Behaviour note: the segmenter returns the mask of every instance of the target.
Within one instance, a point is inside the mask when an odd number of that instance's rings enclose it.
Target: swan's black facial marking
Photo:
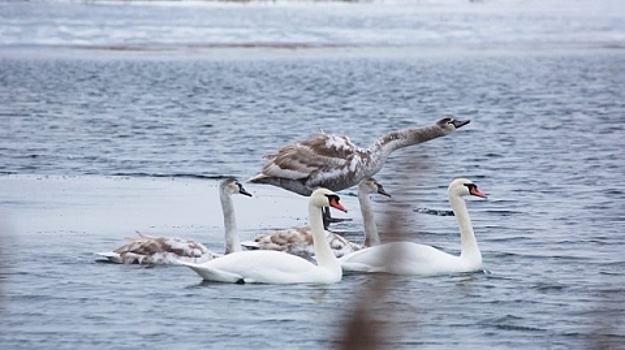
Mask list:
[[[340,203],[340,198],[338,195],[334,194],[326,194],[324,195],[328,198],[329,206],[341,211],[347,213],[347,209]]]
[[[340,202],[340,197],[338,195],[334,194],[326,194],[324,195],[328,198],[329,202],[332,202],[333,200],[337,202]]]
[[[252,197],[252,195],[244,189],[241,183],[237,181],[234,183],[238,186],[239,190],[239,193],[247,196]]]
[[[462,185],[466,186],[469,190],[469,191],[477,189],[477,185],[473,183],[466,183]]]
[[[470,120],[458,120],[451,117],[442,117],[437,123],[438,126],[444,129],[450,129],[452,130],[457,129],[465,125],[470,123]]]
[[[456,120],[452,118],[452,119],[449,124],[453,125],[456,129],[457,129],[465,125],[470,123],[470,120],[460,121],[462,120]]]
[[[375,185],[376,185],[378,190],[377,193],[388,197],[391,197],[391,195],[385,191],[384,187],[376,181],[374,181]]]
[[[486,194],[485,194],[479,190],[477,185],[473,183],[464,183],[466,184],[462,184],[467,187],[469,191],[469,194],[482,198],[487,198]]]

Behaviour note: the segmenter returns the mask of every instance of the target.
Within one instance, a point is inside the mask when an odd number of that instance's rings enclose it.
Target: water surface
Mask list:
[[[320,130],[349,135],[354,142],[365,147],[387,131],[432,123],[445,114],[473,120],[468,126],[447,137],[394,153],[377,177],[394,198],[372,197],[383,235],[387,213],[404,213],[399,225],[409,239],[459,253],[458,231],[454,217],[419,213],[419,208],[447,211],[446,187],[456,177],[472,178],[490,198],[467,200],[484,261],[485,272],[427,278],[400,277],[390,284],[387,298],[372,302],[379,319],[389,324],[385,340],[389,348],[585,348],[603,341],[617,349],[625,341],[622,236],[625,195],[618,182],[624,172],[623,156],[625,59],[621,51],[624,32],[616,2],[604,1],[593,7],[583,1],[554,13],[560,2],[531,7],[524,2],[347,4],[281,3],[277,4],[111,3],[1,3],[0,23],[0,201],[2,309],[0,344],[3,348],[200,348],[300,348],[325,349],[335,345],[356,295],[371,286],[370,276],[348,275],[337,285],[271,286],[206,284],[186,268],[123,266],[95,263],[92,252],[112,249],[136,231],[197,239],[215,250],[223,249],[223,232],[216,187],[220,177],[232,175],[244,180],[259,171],[262,156],[286,144],[318,134]],[[235,198],[240,237],[246,240],[265,230],[306,224],[306,199],[270,186],[246,185],[255,198]],[[351,240],[362,240],[354,188],[340,193],[354,220],[335,226]],[[423,28],[434,28],[430,38]]]

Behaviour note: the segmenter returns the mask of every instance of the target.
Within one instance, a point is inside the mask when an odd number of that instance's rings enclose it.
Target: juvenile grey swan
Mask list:
[[[122,264],[156,264],[161,265],[176,264],[180,261],[200,263],[211,260],[222,255],[211,251],[201,243],[178,237],[154,237],[138,232],[139,238],[126,238],[129,242],[111,252],[94,253],[95,255],[106,258],[110,262]],[[231,195],[240,194],[251,197],[251,194],[247,192],[239,181],[233,178],[226,178],[220,182],[219,189],[221,205],[224,217],[225,239],[225,254],[242,250],[236,228],[236,222]]]
[[[246,181],[252,183],[273,185],[309,197],[313,190],[319,187],[323,187],[336,192],[349,188],[356,185],[365,178],[370,178],[380,171],[390,153],[398,149],[422,143],[440,137],[448,135],[471,121],[460,121],[446,116],[431,125],[420,128],[412,128],[391,132],[378,139],[374,144],[367,148],[361,148],[354,145],[347,136],[325,134],[297,143],[285,146],[275,154],[263,156],[268,162],[262,167],[261,172]]]
[[[252,183],[273,185],[308,197],[317,187],[323,187],[336,192],[355,186],[364,179],[372,177],[381,170],[390,153],[398,149],[422,143],[440,137],[448,135],[471,121],[460,121],[447,116],[431,125],[419,128],[410,128],[391,132],[381,137],[368,148],[361,148],[354,145],[347,136],[325,134],[297,143],[282,147],[277,153],[263,156],[267,161],[258,174],[246,181]],[[324,228],[333,221],[329,214],[329,210],[324,213]]]

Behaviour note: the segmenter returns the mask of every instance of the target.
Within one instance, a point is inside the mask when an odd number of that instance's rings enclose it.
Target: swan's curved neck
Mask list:
[[[364,230],[364,240],[363,247],[369,247],[381,244],[377,228],[374,217],[372,205],[368,194],[362,191],[358,191],[358,196],[361,212],[363,218]]]
[[[380,170],[390,153],[398,149],[422,143],[439,137],[444,136],[442,129],[436,125],[430,125],[422,128],[412,128],[391,132],[378,139],[368,150],[373,155],[372,158],[371,168],[376,170],[370,174],[374,174]]]
[[[309,217],[311,229],[313,237],[315,257],[317,261],[317,265],[321,267],[332,267],[339,266],[340,270],[340,265],[337,259],[329,245],[325,236],[324,226],[323,224],[321,208],[320,208],[309,203]]]
[[[461,240],[461,258],[469,259],[481,263],[482,257],[474,233],[470,217],[464,200],[459,196],[449,194],[449,200],[460,230]]]
[[[224,254],[228,254],[234,252],[241,251],[241,246],[237,232],[236,221],[233,203],[231,195],[222,191],[220,194],[220,199],[224,218],[225,238],[225,250]]]

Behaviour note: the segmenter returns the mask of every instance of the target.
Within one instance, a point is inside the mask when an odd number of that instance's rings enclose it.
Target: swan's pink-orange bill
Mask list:
[[[487,198],[487,196],[476,187],[474,186],[475,187],[471,187],[469,191],[471,195],[473,195],[482,198]]]
[[[330,206],[334,208],[344,212],[347,213],[347,209],[339,202],[337,198],[331,198],[330,201]]]

